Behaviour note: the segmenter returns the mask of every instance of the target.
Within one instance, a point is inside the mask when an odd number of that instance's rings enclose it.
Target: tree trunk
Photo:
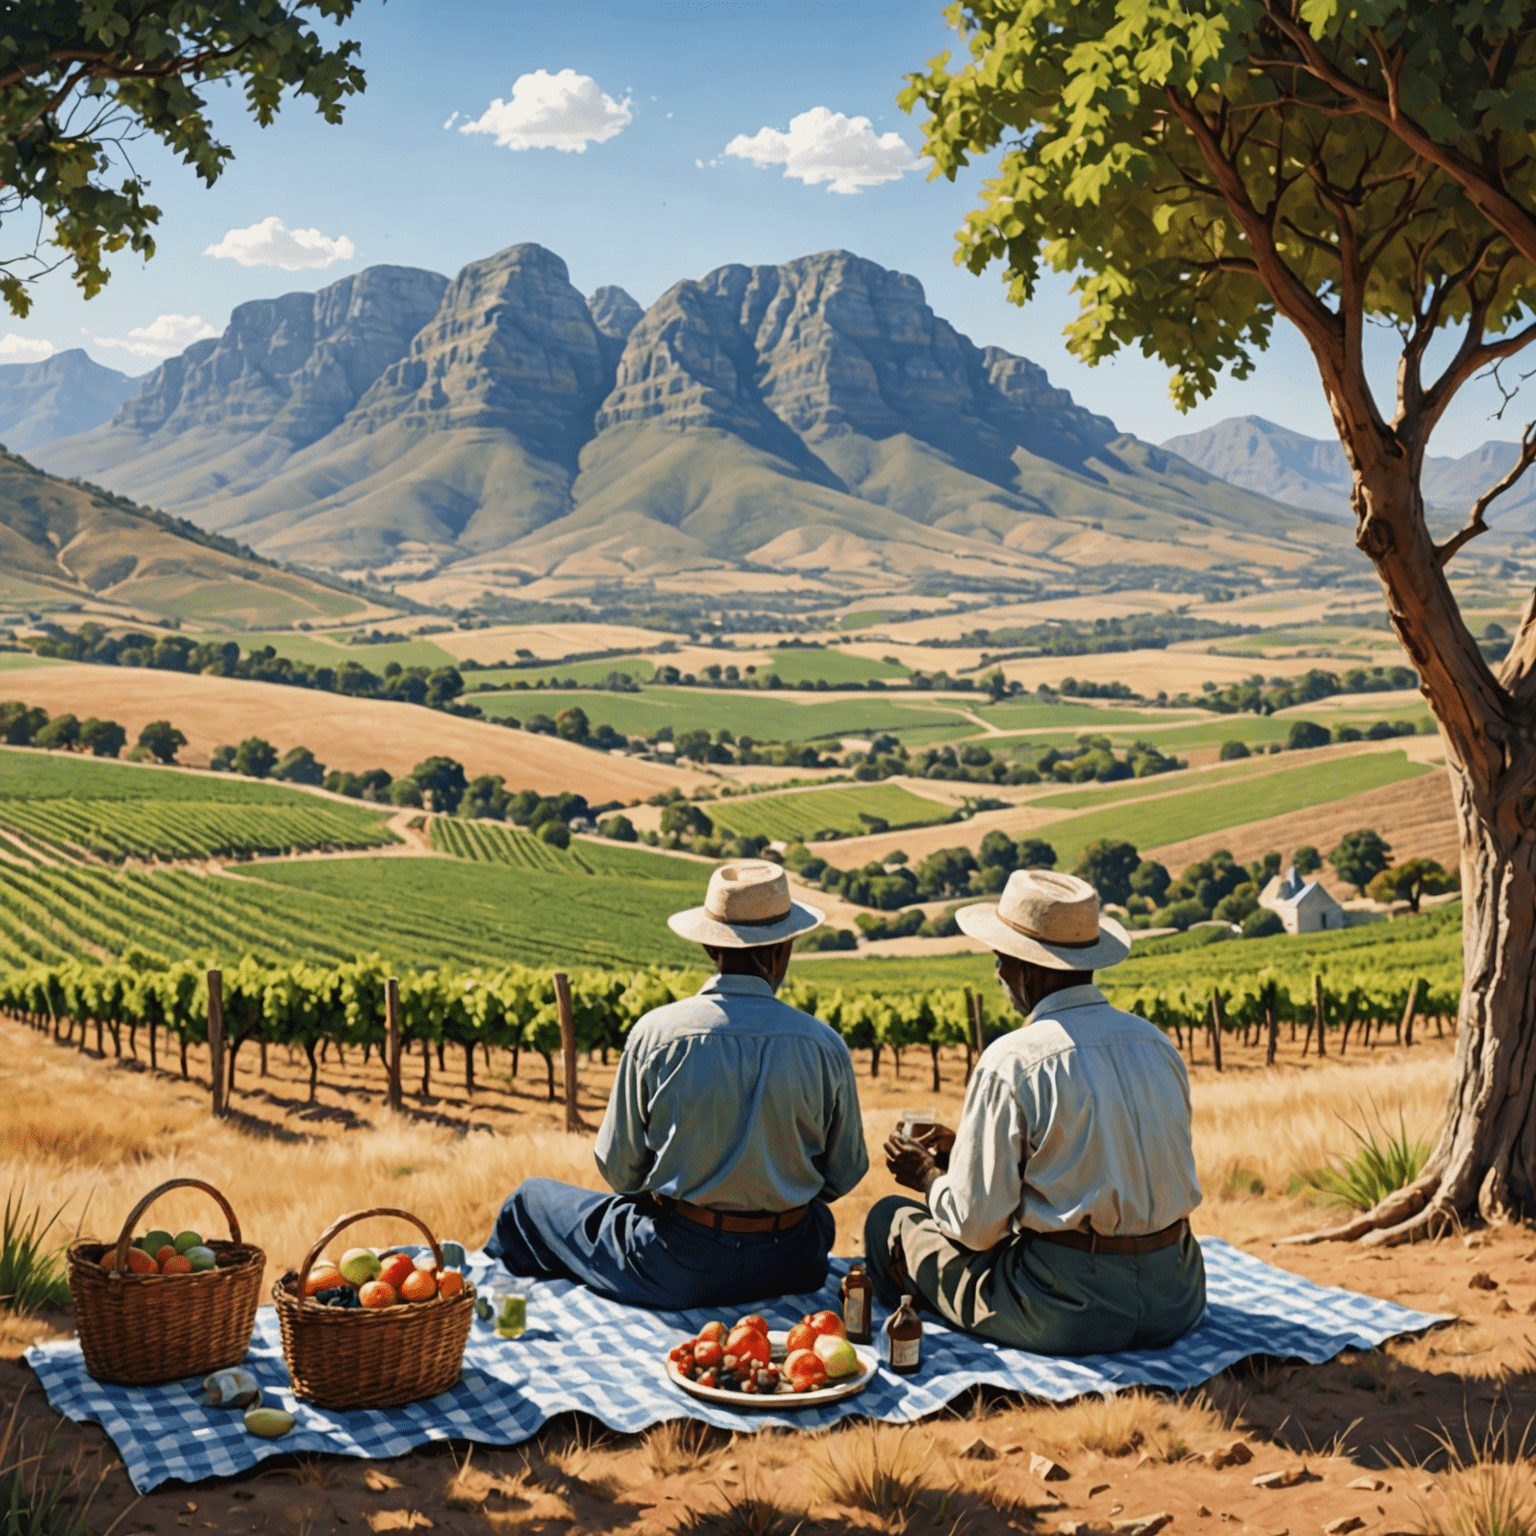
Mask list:
[[[930,1042],[929,1047],[932,1060],[932,1086],[935,1093],[939,1092],[941,1088],[939,1053],[939,1045]]]
[[[1276,1000],[1276,983],[1272,980],[1264,990],[1264,1002],[1267,1043],[1265,1066],[1270,1067],[1275,1064],[1278,1044],[1278,1022]]]
[[[422,1051],[422,1072],[420,1096],[424,1101],[430,1094],[430,1070],[431,1066],[430,1043],[424,1038],[421,1043]]]
[[[474,1043],[465,1043],[464,1047],[465,1063],[465,1087],[467,1095],[472,1098],[475,1090],[474,1067]]]
[[[548,1101],[552,1103],[555,1099],[555,1081],[553,1061],[553,1056],[549,1051],[540,1051],[545,1063],[547,1074],[547,1093]]]
[[[872,1078],[878,1078],[881,1053],[881,1046],[877,1044],[871,1047],[871,1059],[870,1074]]]
[[[152,1018],[148,1023],[148,1045],[151,1069],[153,1071],[157,1070],[158,1065],[157,1061],[156,1022]]]
[[[311,1103],[315,1101],[317,1090],[318,1064],[314,1040],[310,1038],[303,1043],[310,1067],[308,1098]]]

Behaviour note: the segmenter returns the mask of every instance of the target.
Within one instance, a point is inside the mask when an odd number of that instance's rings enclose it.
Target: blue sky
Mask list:
[[[1089,370],[1067,355],[1060,334],[1076,305],[1060,279],[1023,311],[1007,303],[996,270],[978,278],[953,264],[954,232],[973,202],[984,167],[954,185],[895,167],[921,143],[919,125],[895,105],[903,74],[952,44],[937,0],[609,0],[559,6],[501,0],[366,0],[346,29],[361,40],[370,84],[336,128],[294,104],[266,131],[251,125],[238,101],[214,94],[216,121],[237,157],[212,191],[167,155],[141,145],[134,156],[163,212],[153,261],[117,258],[108,288],[87,304],[61,271],[42,283],[28,321],[0,320],[0,358],[81,345],[104,364],[141,373],[195,332],[178,315],[219,331],[238,302],[326,284],[372,263],[418,264],[450,275],[465,263],[519,241],[538,241],[563,256],[582,291],[616,282],[646,306],[673,283],[728,262],[767,263],[837,246],[918,276],[933,308],[980,344],[997,344],[1035,359],[1082,403],[1150,441],[1250,412],[1320,437],[1332,433],[1310,357],[1284,325],[1252,381],[1224,384],[1212,400],[1185,418],[1168,404],[1164,369],[1135,355]],[[290,270],[204,254],[212,246],[270,257],[275,247],[255,227],[272,218],[291,231],[317,230],[327,266]],[[585,111],[595,138],[580,153],[515,145],[529,136],[529,101],[542,96],[555,114]],[[1441,426],[1434,452],[1466,453],[1490,436],[1518,437],[1519,421],[1489,422],[1489,394],[1482,389]],[[775,157],[793,149],[816,165],[848,161],[868,184],[848,193],[788,175]],[[560,72],[586,77],[584,107]],[[488,132],[462,133],[465,122],[482,122]],[[835,119],[869,118],[868,131]],[[839,131],[849,148],[824,147]]]

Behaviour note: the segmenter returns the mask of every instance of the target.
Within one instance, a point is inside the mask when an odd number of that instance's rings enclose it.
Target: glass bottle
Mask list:
[[[910,1295],[903,1295],[899,1309],[888,1318],[885,1328],[888,1345],[888,1364],[892,1373],[905,1375],[916,1374],[921,1366],[922,1323]]]
[[[872,1307],[873,1285],[861,1262],[854,1261],[840,1288],[845,1332],[849,1341],[858,1344],[869,1344],[872,1339]]]

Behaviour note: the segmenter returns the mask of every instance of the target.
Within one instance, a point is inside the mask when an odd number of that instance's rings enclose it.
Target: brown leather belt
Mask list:
[[[780,1212],[725,1212],[671,1197],[656,1195],[655,1199],[663,1207],[697,1224],[717,1230],[736,1234],[763,1233],[785,1230],[796,1226],[808,1213],[809,1205],[804,1205]]]
[[[1139,1256],[1154,1252],[1180,1241],[1188,1228],[1187,1217],[1155,1233],[1132,1237],[1109,1236],[1073,1230],[1047,1231],[1031,1230],[1029,1236],[1034,1240],[1044,1241],[1083,1251],[1113,1255]]]

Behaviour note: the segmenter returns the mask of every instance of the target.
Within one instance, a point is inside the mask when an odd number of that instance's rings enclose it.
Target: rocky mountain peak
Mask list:
[[[13,452],[24,454],[38,445],[96,427],[107,420],[138,391],[139,380],[94,362],[82,348],[64,350],[35,363],[0,365],[0,440]]]
[[[603,286],[594,291],[587,301],[589,310],[597,327],[604,335],[623,343],[643,317],[645,311],[624,288],[616,286]]]

